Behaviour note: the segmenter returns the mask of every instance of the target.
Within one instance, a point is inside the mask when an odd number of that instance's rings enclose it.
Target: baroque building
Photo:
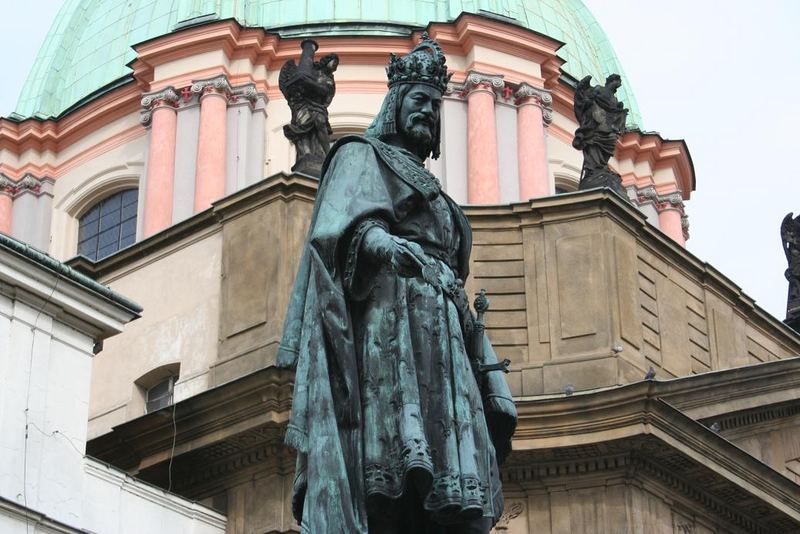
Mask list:
[[[442,108],[442,158],[426,162],[455,200],[464,205],[475,231],[470,292],[485,288],[491,301],[486,326],[499,355],[513,361],[508,380],[521,414],[512,455],[503,472],[508,508],[496,532],[679,532],[797,532],[800,528],[800,345],[798,334],[757,306],[733,281],[683,248],[690,231],[685,206],[696,184],[687,144],[646,131],[632,91],[603,31],[579,0],[405,0],[401,1],[181,0],[176,2],[67,0],[31,69],[15,113],[0,122],[0,229],[143,306],[142,315],[104,343],[92,360],[87,453],[142,480],[200,502],[227,517],[227,532],[297,532],[289,501],[295,461],[282,440],[292,395],[292,375],[273,367],[283,319],[318,181],[290,171],[295,152],[282,133],[291,113],[277,83],[284,62],[299,58],[302,39],[316,39],[320,54],[337,53],[336,94],[329,108],[333,137],[365,131],[386,92],[385,64],[390,53],[408,53],[425,30],[441,44],[454,74]],[[605,190],[576,191],[583,157],[573,146],[575,81],[591,74],[597,84],[614,72],[622,75],[624,85],[617,95],[631,111],[611,166],[621,175],[630,203]]]

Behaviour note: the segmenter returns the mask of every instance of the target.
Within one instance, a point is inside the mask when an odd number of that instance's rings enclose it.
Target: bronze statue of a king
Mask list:
[[[498,468],[509,452],[516,423],[516,410],[493,349],[468,305],[462,281],[467,278],[472,231],[464,214],[424,165],[425,158],[439,156],[441,102],[450,76],[440,46],[424,34],[420,43],[405,57],[391,56],[387,69],[389,90],[381,108],[365,135],[344,137],[333,146],[325,162],[310,227],[290,303],[278,356],[278,366],[295,369],[293,406],[285,441],[298,451],[292,510],[305,534],[487,534],[504,508]]]

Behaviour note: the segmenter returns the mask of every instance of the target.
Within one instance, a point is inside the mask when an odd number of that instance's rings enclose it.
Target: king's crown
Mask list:
[[[430,38],[425,31],[420,42],[408,55],[398,58],[394,53],[390,57],[390,62],[386,69],[388,78],[388,86],[391,87],[398,84],[411,83],[420,83],[432,86],[444,93],[452,74],[447,72],[446,59],[438,43]]]

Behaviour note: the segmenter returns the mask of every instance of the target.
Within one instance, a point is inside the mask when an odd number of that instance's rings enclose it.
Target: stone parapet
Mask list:
[[[524,396],[559,393],[569,387],[577,391],[619,385],[641,380],[651,366],[660,377],[670,378],[780,359],[800,353],[800,340],[795,333],[767,313],[730,280],[646,223],[645,215],[608,192],[597,190],[536,199],[528,203],[497,207],[470,207],[466,210],[475,230],[469,290],[486,289],[493,306],[487,314],[488,332],[499,355],[514,361],[509,378],[513,393]]]

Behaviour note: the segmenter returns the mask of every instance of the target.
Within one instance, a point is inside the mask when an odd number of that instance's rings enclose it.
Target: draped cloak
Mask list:
[[[386,290],[386,272],[376,275],[362,266],[367,260],[359,257],[361,239],[375,225],[395,235],[420,210],[429,210],[434,203],[452,216],[455,249],[447,262],[452,266],[450,278],[467,279],[472,232],[462,210],[441,190],[437,180],[408,153],[371,137],[349,136],[340,140],[331,150],[325,163],[309,230],[290,302],[278,355],[278,366],[296,370],[292,413],[287,427],[286,442],[299,452],[293,491],[293,512],[305,534],[367,533],[367,500],[376,491],[389,498],[397,497],[414,470],[424,474],[415,481],[428,493],[424,503],[445,518],[449,514],[457,520],[491,515],[496,522],[503,509],[495,455],[501,462],[510,450],[510,439],[516,423],[516,411],[504,378],[500,372],[486,373],[481,392],[468,369],[463,329],[453,323],[453,306],[444,300],[445,328],[451,328],[452,364],[447,362],[443,380],[458,386],[449,373],[455,374],[465,395],[478,396],[477,405],[466,405],[467,415],[454,415],[457,435],[466,427],[477,436],[466,444],[474,449],[457,449],[449,455],[457,458],[455,464],[445,466],[454,480],[445,480],[425,440],[451,444],[419,421],[420,411],[405,413],[405,399],[387,399],[393,408],[376,408],[401,412],[401,434],[412,429],[398,450],[384,445],[382,436],[375,436],[375,400],[365,358],[384,338],[394,352],[413,351],[396,340],[408,337],[407,308],[384,310],[384,320],[376,335],[370,334],[369,313],[372,292]],[[400,458],[387,458],[385,465],[400,463],[399,480],[377,466],[370,457],[392,449]],[[464,476],[466,456],[478,457],[482,453],[492,457]],[[396,284],[387,291],[397,291],[397,306],[405,306],[406,295],[399,290],[412,285],[395,275]],[[486,337],[482,339],[484,363],[497,363],[495,355]],[[412,371],[411,392],[425,398],[416,391]],[[438,488],[443,500],[434,497]],[[419,279],[412,284],[423,287]]]

